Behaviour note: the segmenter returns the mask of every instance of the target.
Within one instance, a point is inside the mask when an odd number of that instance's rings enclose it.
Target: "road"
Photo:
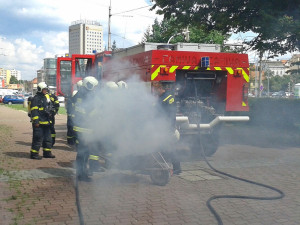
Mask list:
[[[149,224],[161,225],[192,224],[210,225],[218,224],[206,206],[206,200],[215,195],[230,195],[277,196],[276,192],[229,178],[212,171],[204,161],[195,159],[183,162],[183,173],[178,176],[172,176],[169,183],[165,186],[154,186],[148,176],[135,174],[129,171],[119,171],[113,170],[102,173],[95,174],[91,183],[80,182],[79,186],[81,205],[86,225],[101,224],[134,224],[138,225]],[[57,157],[53,159],[43,159],[39,161],[30,160],[29,155],[31,140],[31,125],[26,113],[8,108],[4,106],[0,106],[0,218],[0,224],[79,224],[75,201],[74,180],[74,162],[76,154],[74,150],[66,145],[66,115],[58,115],[56,128],[58,137],[53,152]],[[285,195],[284,199],[270,201],[264,200],[227,199],[215,200],[211,203],[220,215],[225,225],[294,225],[299,224],[300,218],[300,149],[296,147],[275,147],[272,143],[261,145],[255,140],[246,144],[240,143],[227,132],[222,132],[221,138],[222,143],[216,154],[209,158],[209,162],[218,169],[231,174],[273,186],[283,191]],[[247,138],[251,139],[251,135],[247,134]]]

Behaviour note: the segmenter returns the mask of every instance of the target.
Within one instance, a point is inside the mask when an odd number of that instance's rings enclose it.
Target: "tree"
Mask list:
[[[202,30],[200,26],[195,26],[189,27],[189,40],[185,40],[183,35],[176,35],[182,33],[183,29],[187,28],[185,25],[177,24],[175,18],[171,18],[169,19],[164,19],[160,22],[156,19],[154,20],[154,24],[146,30],[142,39],[142,43],[146,42],[150,42],[167,43],[171,36],[175,35],[176,36],[169,42],[171,43],[184,42],[201,43],[222,44],[225,39],[228,38],[228,35],[222,35],[220,32],[213,30],[208,33]]]
[[[207,32],[214,30],[220,31],[223,34],[252,31],[257,35],[253,40],[244,42],[252,49],[255,50],[264,51],[268,50],[275,55],[297,50],[300,48],[300,7],[299,0],[223,0],[151,0],[155,3],[152,9],[159,7],[158,14],[163,14],[165,18],[176,18],[177,23],[189,25],[197,25],[201,24],[202,29]]]
[[[117,48],[116,41],[114,39],[112,46],[112,51],[115,51]]]
[[[19,82],[15,76],[11,76],[9,83],[12,84],[18,84]]]

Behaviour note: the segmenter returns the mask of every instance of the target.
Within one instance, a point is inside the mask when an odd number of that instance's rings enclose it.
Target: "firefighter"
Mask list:
[[[46,98],[50,98],[51,104],[52,102],[52,108],[50,110],[50,126],[52,141],[52,148],[55,143],[56,136],[55,125],[55,115],[56,115],[58,111],[60,106],[57,96],[53,93],[51,93],[48,89],[48,94],[46,94]]]
[[[83,84],[81,89],[77,93],[74,97],[73,101],[74,105],[74,109],[72,113],[73,128],[76,138],[76,147],[77,151],[76,162],[76,166],[77,176],[79,180],[84,181],[90,181],[90,172],[87,167],[88,162],[90,158],[89,166],[91,171],[96,169],[92,167],[101,167],[97,165],[100,165],[99,161],[99,157],[97,154],[93,154],[91,146],[94,143],[89,143],[86,139],[89,134],[92,134],[93,130],[88,125],[90,121],[91,114],[94,110],[95,105],[91,103],[93,103],[94,92],[98,83],[97,79],[91,76],[83,78]]]
[[[31,102],[31,116],[33,131],[32,145],[30,153],[30,158],[39,160],[43,158],[39,155],[39,150],[42,145],[43,148],[43,157],[46,158],[55,158],[51,151],[52,144],[50,126],[50,112],[52,105],[50,98],[47,100],[46,96],[48,89],[48,85],[44,82],[40,82],[37,87],[37,94],[33,98]]]
[[[177,129],[176,128],[176,109],[175,98],[172,93],[167,90],[163,85],[161,82],[155,82],[152,83],[155,94],[157,94],[158,98],[158,103],[165,116],[170,119],[170,126],[171,132],[174,132],[174,142],[178,141],[180,137],[180,135]],[[172,161],[173,169],[173,173],[176,174],[180,174],[181,172],[181,167],[180,162],[176,156],[176,155],[172,149],[168,151],[163,153]]]
[[[27,103],[28,117],[30,117],[30,119],[31,119],[31,103],[33,98],[31,95],[29,98],[28,96]],[[33,121],[30,120],[30,121],[31,122]]]
[[[77,88],[78,89],[73,91],[72,96],[68,97],[66,100],[67,119],[67,143],[70,145],[74,145],[75,143],[75,135],[73,129],[72,115],[73,113],[74,103],[73,101],[74,97],[80,89],[82,86],[82,80],[81,80],[76,83]]]

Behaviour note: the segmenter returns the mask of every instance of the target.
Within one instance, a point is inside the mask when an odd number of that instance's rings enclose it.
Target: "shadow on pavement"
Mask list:
[[[55,144],[52,148],[53,150],[57,150],[70,151],[72,152],[75,151],[74,149],[68,146],[57,145]]]
[[[16,144],[21,145],[27,146],[31,146],[32,143],[31,142],[19,141],[15,141]]]
[[[4,154],[11,157],[22,158],[30,158],[30,153],[28,149],[28,152],[4,152]]]
[[[72,161],[66,162],[57,162],[58,165],[62,167],[69,168],[75,168],[75,164],[74,166],[75,161],[73,159]]]
[[[300,131],[287,130],[264,127],[240,125],[241,126],[223,126],[220,133],[220,145],[229,144],[240,144],[259,147],[262,148],[271,148],[284,149],[288,147],[298,147],[300,144]]]
[[[57,168],[41,167],[37,168],[37,169],[54,176],[63,177],[69,177],[73,176],[73,171],[71,169]]]
[[[140,184],[147,184],[147,185],[151,184],[151,182],[149,178],[149,176],[137,174],[127,174],[119,172],[112,172],[108,170],[108,171],[100,173],[95,173],[94,177],[93,175],[92,177],[94,182],[98,184],[106,184],[110,185],[125,184],[139,183]],[[101,174],[101,177],[97,177],[98,174]]]

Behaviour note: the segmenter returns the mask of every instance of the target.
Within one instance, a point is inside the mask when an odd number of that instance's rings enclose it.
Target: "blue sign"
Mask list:
[[[264,88],[262,84],[260,87],[260,91],[262,91]]]
[[[204,68],[210,67],[210,58],[208,57],[201,57],[201,67],[206,67]]]

